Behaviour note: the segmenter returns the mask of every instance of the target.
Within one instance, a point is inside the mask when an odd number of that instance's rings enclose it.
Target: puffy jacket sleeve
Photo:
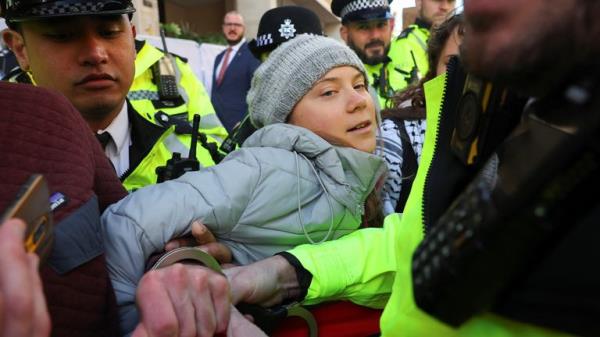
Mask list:
[[[121,318],[121,327],[127,332],[133,329],[138,320],[134,303],[136,287],[145,270],[145,264],[152,253],[162,251],[169,240],[189,233],[191,223],[198,218],[217,236],[226,235],[235,226],[247,205],[255,187],[261,176],[261,170],[255,157],[247,150],[240,150],[225,159],[221,164],[195,172],[187,173],[178,179],[140,189],[108,208],[102,216],[102,233],[105,244],[108,269],[115,290]]]
[[[304,304],[312,304],[334,299],[348,299],[360,305],[378,308],[384,307],[391,291],[396,269],[396,246],[394,242],[397,226],[400,221],[400,214],[393,214],[385,218],[384,228],[367,228],[356,231],[341,238],[318,245],[304,245],[296,247],[290,251],[313,276]]]

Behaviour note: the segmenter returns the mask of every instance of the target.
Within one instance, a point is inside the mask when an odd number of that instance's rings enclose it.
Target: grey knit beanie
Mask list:
[[[366,74],[363,64],[356,54],[348,47],[333,39],[321,36],[302,34],[276,48],[264,63],[255,71],[247,98],[251,122],[258,128],[274,123],[285,122],[294,107],[319,79],[332,69],[341,66],[351,66],[361,71],[366,79]]]

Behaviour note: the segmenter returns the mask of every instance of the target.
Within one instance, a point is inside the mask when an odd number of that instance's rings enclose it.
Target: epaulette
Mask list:
[[[1,80],[16,83],[33,84],[32,80],[31,79],[27,73],[21,70],[22,69],[18,66],[14,68],[7,74]]]
[[[137,53],[139,53],[144,46],[146,42],[146,41],[136,39],[135,42],[135,48]]]
[[[403,30],[396,39],[398,40],[402,39],[407,38],[410,33],[416,28],[414,27],[416,26],[412,25]]]
[[[135,49],[138,54],[147,42],[142,40],[135,40]],[[171,52],[168,53],[180,59],[185,63],[189,62],[187,58]],[[164,53],[164,50],[161,48],[154,46],[152,46],[158,49],[162,52]]]

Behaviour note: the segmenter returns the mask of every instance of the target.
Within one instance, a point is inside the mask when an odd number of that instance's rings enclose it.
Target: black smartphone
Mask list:
[[[34,174],[22,185],[13,202],[4,212],[0,218],[0,223],[12,218],[20,218],[27,224],[24,242],[26,252],[35,252],[40,258],[40,267],[49,255],[51,251],[53,239],[53,219],[50,206],[48,185],[43,175],[39,174]]]
[[[161,99],[176,99],[180,97],[179,90],[177,84],[177,80],[175,75],[175,71],[173,63],[175,61],[168,56],[163,56],[153,67],[153,76],[156,82],[159,91],[159,95]]]

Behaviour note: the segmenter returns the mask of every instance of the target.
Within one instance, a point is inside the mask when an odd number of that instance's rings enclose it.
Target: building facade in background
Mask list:
[[[212,35],[221,35],[223,16],[229,11],[236,10],[244,17],[246,26],[246,38],[250,40],[256,36],[260,19],[265,11],[276,7],[290,5],[302,6],[311,10],[317,14],[322,24],[325,35],[340,40],[339,30],[341,25],[340,19],[331,12],[331,0],[132,0],[137,10],[133,20],[140,38],[149,40],[154,46],[163,47],[159,37],[160,23],[175,23],[186,30],[194,32],[201,36]],[[198,44],[188,40],[166,39],[170,51],[187,58],[194,71],[203,83],[209,93],[212,86],[212,73],[215,56],[226,47],[207,43]],[[416,9],[412,8],[396,9],[397,25],[402,26],[398,31],[412,23],[416,15]]]
[[[262,14],[268,10],[279,6],[294,5],[305,7],[315,12],[319,17],[326,35],[339,38],[339,18],[332,14],[330,10],[331,0],[133,0],[137,11],[134,20],[138,33],[145,35],[159,35],[159,22],[168,23],[176,23],[180,26],[202,35],[213,33],[220,35],[222,20],[226,12],[233,10],[239,11],[246,20],[246,37],[251,39],[255,37]]]

